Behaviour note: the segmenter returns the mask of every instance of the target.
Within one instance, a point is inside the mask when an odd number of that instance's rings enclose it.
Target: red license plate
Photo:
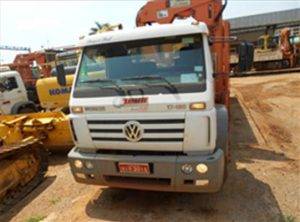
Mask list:
[[[150,174],[150,171],[149,164],[145,163],[120,163],[122,162],[118,163],[119,172],[122,173],[142,174]]]

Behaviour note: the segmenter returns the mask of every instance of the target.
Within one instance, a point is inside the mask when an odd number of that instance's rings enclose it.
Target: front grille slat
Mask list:
[[[147,133],[183,133],[184,131],[183,127],[182,129],[145,129],[144,132]]]
[[[154,120],[150,119],[146,119],[144,120],[133,120],[131,121],[136,121],[140,123],[141,124],[165,124],[176,123],[184,123],[184,119],[156,119]],[[124,124],[131,120],[88,120],[87,123],[90,124]]]
[[[121,129],[90,129],[90,132],[93,133],[121,133],[124,131]]]
[[[144,138],[139,141],[140,142],[183,142],[183,138]],[[128,142],[128,140],[124,137],[125,138],[111,137],[92,137],[92,140],[99,141],[124,141]]]
[[[125,135],[123,131],[124,126],[127,122],[132,121],[138,122],[142,127],[144,131],[142,139],[139,140],[138,143],[161,142],[182,143],[184,136],[184,127],[185,119],[90,119],[87,121],[89,128],[90,133],[93,141],[104,142],[129,142]]]

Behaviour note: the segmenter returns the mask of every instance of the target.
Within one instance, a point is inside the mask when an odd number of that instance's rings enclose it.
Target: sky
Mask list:
[[[42,47],[46,48],[67,45],[76,44],[80,36],[88,34],[91,27],[95,26],[94,22],[115,24],[122,23],[125,28],[135,28],[135,18],[138,11],[147,1],[145,0],[109,0],[87,1],[23,1],[10,1],[0,0],[0,45],[18,46],[29,47],[33,50],[38,50]],[[289,9],[300,8],[300,0],[228,0],[229,2],[224,14],[224,18],[230,18],[250,15]],[[11,62],[16,54],[21,52],[0,50],[0,63],[4,63]]]

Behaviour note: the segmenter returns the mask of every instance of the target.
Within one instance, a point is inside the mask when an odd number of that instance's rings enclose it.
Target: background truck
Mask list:
[[[72,172],[76,181],[83,183],[105,185],[116,187],[164,191],[207,192],[216,192],[221,188],[226,175],[226,166],[229,159],[228,134],[229,88],[228,82],[229,60],[229,24],[221,18],[227,2],[223,6],[221,0],[201,1],[174,1],[149,1],[139,12],[137,18],[137,26],[144,26],[131,31],[121,30],[93,35],[82,40],[79,45],[83,50],[72,89],[70,101],[71,112],[70,117],[72,132],[75,146],[68,155]],[[171,24],[175,18],[186,18],[191,16],[197,21],[190,25],[180,24]],[[64,67],[58,66],[58,82],[63,85],[66,83]],[[146,26],[146,24],[159,23],[165,25]]]
[[[9,66],[10,70],[15,70],[20,74],[27,91],[28,96],[29,100],[37,104],[39,103],[35,86],[38,79],[51,76],[51,70],[55,65],[55,56],[58,51],[56,50],[44,50],[40,51],[17,54],[12,63],[8,64],[4,64],[5,66]]]
[[[36,112],[37,108],[35,104],[28,99],[27,92],[26,88],[20,75],[17,71],[10,71],[9,69],[5,70],[3,69],[1,70],[5,72],[0,72],[0,108],[1,114],[14,114],[21,113]]]

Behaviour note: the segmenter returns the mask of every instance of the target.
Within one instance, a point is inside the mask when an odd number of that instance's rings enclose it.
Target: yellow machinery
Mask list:
[[[0,116],[0,201],[0,212],[5,211],[9,207],[25,196],[41,182],[47,169],[47,149],[56,150],[68,149],[73,146],[73,142],[69,128],[69,122],[67,116],[60,112],[47,112],[43,113],[37,113],[18,115]]]
[[[57,54],[55,60],[57,65],[60,64],[64,64],[67,74],[67,82],[66,86],[60,86],[57,82],[56,77],[40,78],[36,83],[36,87],[39,100],[42,108],[48,110],[53,110],[59,108],[67,108],[69,100],[72,84],[76,67],[81,50],[77,49],[78,50],[72,50],[60,53]]]
[[[67,78],[67,85],[65,86],[60,86],[57,82],[57,81],[56,77],[52,77],[40,79],[37,81],[36,86],[37,92],[41,107],[47,110],[51,110],[59,108],[63,108],[68,107],[68,104],[74,75],[68,75]]]
[[[279,37],[271,37],[270,35],[266,34],[267,35],[263,35],[258,38],[256,50],[260,52],[269,51],[273,49],[274,49],[278,48],[279,44]]]

